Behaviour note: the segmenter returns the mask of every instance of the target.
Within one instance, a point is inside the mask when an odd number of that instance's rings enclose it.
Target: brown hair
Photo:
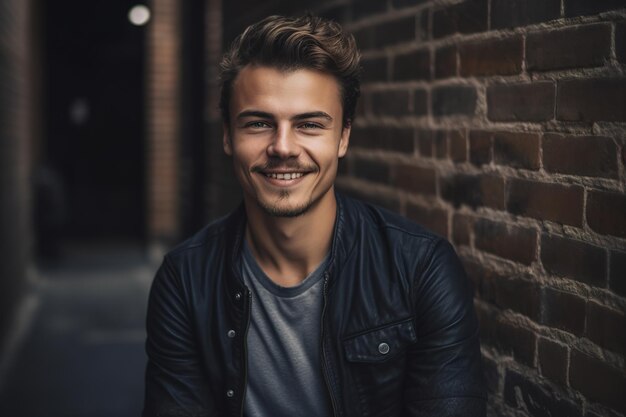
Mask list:
[[[223,120],[229,124],[229,106],[233,82],[241,70],[248,64],[268,66],[287,71],[302,69],[312,69],[334,75],[339,82],[342,102],[344,127],[350,125],[353,119],[357,101],[360,94],[360,57],[353,35],[344,32],[338,23],[310,15],[296,18],[278,16],[270,16],[250,26],[234,40],[220,64],[220,74],[221,88],[220,107]]]

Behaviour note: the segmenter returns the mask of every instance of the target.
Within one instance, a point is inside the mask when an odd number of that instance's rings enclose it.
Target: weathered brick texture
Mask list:
[[[0,231],[0,251],[2,258],[0,267],[0,349],[7,347],[8,335],[15,335],[18,307],[27,288],[27,268],[31,261],[33,245],[31,207],[33,172],[33,153],[32,149],[35,133],[36,108],[33,99],[33,86],[37,84],[33,65],[37,45],[32,38],[32,20],[34,6],[32,1],[7,0],[0,2]]]
[[[180,94],[180,67],[176,64],[180,58],[179,51],[180,34],[178,26],[180,18],[178,5],[171,0],[156,0],[152,7],[153,16],[147,38],[149,53],[147,91],[147,176],[147,210],[148,214],[147,229],[149,238],[153,241],[172,242],[179,237],[180,230],[178,206],[179,190],[178,174],[180,170],[179,149],[180,121],[178,110]]]
[[[320,0],[312,9],[336,18],[354,33],[363,54],[362,98],[352,132],[351,146],[337,182],[341,190],[398,212],[449,238],[456,246],[475,289],[475,304],[479,320],[491,416],[547,416],[624,417],[624,316],[626,301],[626,4],[620,0],[359,0]],[[284,0],[262,12],[279,13],[288,9]]]

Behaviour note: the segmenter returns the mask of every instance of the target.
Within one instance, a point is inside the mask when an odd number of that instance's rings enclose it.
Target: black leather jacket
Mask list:
[[[477,322],[473,307],[471,286],[453,249],[448,242],[397,215],[337,194],[338,207],[329,263],[325,274],[321,345],[323,373],[335,416],[484,416],[486,395],[482,375]],[[148,356],[144,416],[242,416],[246,384],[246,333],[250,315],[250,299],[240,274],[241,246],[245,228],[245,211],[241,207],[229,216],[210,225],[166,255],[152,285],[148,311],[146,348]]]

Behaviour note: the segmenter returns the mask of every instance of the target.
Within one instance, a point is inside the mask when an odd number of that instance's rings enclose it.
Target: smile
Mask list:
[[[295,172],[291,173],[264,173],[265,176],[269,178],[287,180],[296,179],[301,177],[305,174],[301,172]]]

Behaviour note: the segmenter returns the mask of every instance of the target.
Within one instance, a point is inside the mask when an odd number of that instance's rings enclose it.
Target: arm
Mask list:
[[[205,417],[218,415],[207,379],[202,370],[188,309],[180,279],[167,257],[155,276],[150,293],[147,317],[147,334],[146,349],[148,360],[145,378],[145,397],[143,417]]]
[[[404,392],[406,415],[448,417],[456,416],[473,417],[484,417],[486,413],[486,392],[483,378],[477,321],[473,305],[471,285],[453,248],[447,241],[439,240],[434,242],[414,288],[414,295],[416,315],[415,319],[418,341],[410,350],[407,366],[408,374]]]

